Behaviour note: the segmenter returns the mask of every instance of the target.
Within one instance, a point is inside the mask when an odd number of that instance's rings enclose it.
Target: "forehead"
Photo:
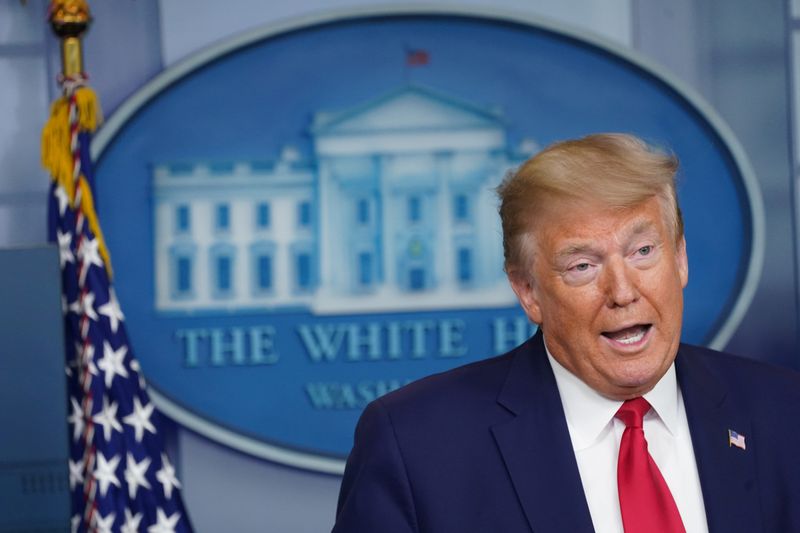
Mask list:
[[[539,250],[554,252],[561,248],[577,244],[601,243],[611,240],[627,239],[650,232],[663,237],[667,231],[666,223],[661,204],[656,197],[630,207],[622,208],[613,208],[606,205],[588,202],[558,202],[542,210],[534,218],[533,236]]]

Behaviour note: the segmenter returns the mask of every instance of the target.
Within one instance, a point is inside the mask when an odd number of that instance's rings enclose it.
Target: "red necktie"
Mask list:
[[[626,426],[620,444],[617,478],[621,513],[625,533],[638,533],[685,532],[679,512],[670,491],[659,470],[649,453],[643,430],[643,415],[650,410],[650,405],[642,396],[628,401],[621,406],[616,415]]]

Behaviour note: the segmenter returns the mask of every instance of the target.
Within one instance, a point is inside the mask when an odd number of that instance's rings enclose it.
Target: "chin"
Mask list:
[[[662,377],[668,367],[664,367],[660,364],[643,361],[632,361],[616,371],[612,382],[619,388],[623,390],[637,389],[642,389],[642,394],[650,390]]]

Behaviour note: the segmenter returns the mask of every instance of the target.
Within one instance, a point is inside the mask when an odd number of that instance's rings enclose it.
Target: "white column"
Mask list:
[[[386,156],[378,156],[376,166],[379,183],[379,189],[381,208],[381,256],[383,271],[383,280],[381,286],[381,290],[393,292],[397,286],[396,258],[394,253],[396,232],[395,230],[397,214],[392,207],[392,196],[390,190],[391,176],[387,171]]]
[[[452,197],[450,187],[450,182],[452,178],[452,154],[441,154],[436,157],[435,166],[438,183],[438,222],[435,226],[437,233],[436,237],[437,247],[434,256],[436,262],[435,269],[437,280],[437,288],[442,289],[451,289],[455,287],[454,239],[453,228]]]
[[[335,188],[331,181],[331,175],[328,157],[320,157],[318,164],[318,212],[319,219],[317,225],[319,229],[318,234],[319,256],[317,260],[320,268],[319,275],[320,288],[322,293],[328,293],[335,285],[334,275],[335,261],[335,255],[332,248],[335,241],[339,241],[341,237],[336,237],[337,233],[335,226],[335,214],[332,207]]]

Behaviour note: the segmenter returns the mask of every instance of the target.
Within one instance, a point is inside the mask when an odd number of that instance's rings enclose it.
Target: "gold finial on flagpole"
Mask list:
[[[62,62],[62,76],[69,78],[83,73],[81,38],[88,28],[92,20],[88,4],[85,0],[52,0],[48,10],[48,19],[54,32],[61,40]]]

